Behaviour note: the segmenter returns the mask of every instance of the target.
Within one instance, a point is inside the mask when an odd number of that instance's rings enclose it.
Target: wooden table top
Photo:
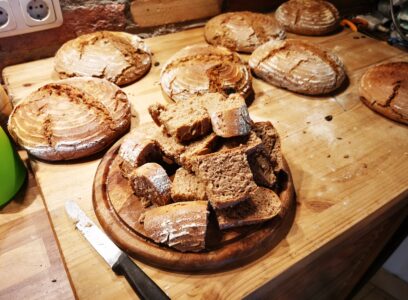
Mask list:
[[[335,94],[323,97],[314,97],[299,95],[274,87],[254,78],[253,86],[257,96],[249,111],[255,121],[271,120],[281,135],[284,153],[293,175],[298,204],[294,223],[287,237],[266,255],[240,268],[211,274],[199,274],[168,272],[140,263],[141,268],[150,276],[175,300],[193,297],[233,299],[241,298],[261,287],[265,289],[276,287],[276,283],[286,280],[309,261],[333,248],[371,222],[382,217],[384,213],[406,207],[408,198],[408,127],[389,120],[373,112],[361,103],[358,96],[358,81],[363,72],[371,65],[382,62],[401,60],[408,61],[407,54],[386,44],[347,30],[334,35],[322,37],[301,37],[332,49],[344,60],[350,84]],[[45,201],[70,276],[76,293],[80,299],[107,298],[125,299],[135,297],[134,292],[123,278],[116,276],[101,258],[74,228],[64,211],[64,202],[69,199],[76,200],[89,216],[96,221],[92,206],[92,182],[101,155],[89,159],[73,162],[47,163],[31,158],[32,167]],[[138,82],[124,88],[133,106],[132,127],[149,120],[147,106],[163,99],[159,83],[159,74],[161,66],[172,54],[184,46],[204,41],[202,27],[177,33],[152,38],[145,41],[154,52],[153,63],[159,62],[160,66],[152,66],[150,73]],[[3,71],[3,76],[10,94],[15,103],[40,86],[58,78],[53,71],[53,58],[8,67]],[[333,116],[330,122],[324,118],[329,115]],[[248,55],[242,55],[243,59],[248,60]]]

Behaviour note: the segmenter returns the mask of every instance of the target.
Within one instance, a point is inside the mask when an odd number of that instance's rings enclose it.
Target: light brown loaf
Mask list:
[[[239,93],[245,98],[252,94],[252,82],[251,73],[249,69],[238,55],[223,47],[216,47],[204,44],[191,45],[180,50],[169,59],[163,67],[160,80],[162,88],[165,94],[175,101],[184,101],[195,95],[202,95],[211,92],[218,92],[226,96],[233,93]]]
[[[338,28],[340,19],[338,10],[336,8],[333,4],[327,1],[319,0],[289,0],[279,6],[275,13],[276,20],[283,26],[286,31],[303,35],[323,35],[332,32]]]
[[[343,63],[337,55],[318,46],[305,41],[290,39],[282,41],[271,41],[257,48],[252,54],[249,60],[249,65],[255,74],[270,84],[290,90],[298,93],[314,95],[325,94],[329,93],[340,87],[346,76]]]
[[[47,160],[67,160],[79,158],[91,155],[105,148],[127,131],[130,125],[130,106],[126,94],[115,85],[103,79],[89,78],[84,77],[68,79],[46,85],[31,94],[14,108],[9,120],[8,129],[14,140],[34,156]]]
[[[186,201],[190,201],[207,200],[206,194],[205,189],[206,191],[206,185],[199,177],[183,168],[179,168],[176,172],[172,183],[171,196],[174,202]]]
[[[360,83],[360,90],[361,100],[371,109],[395,121],[408,124],[408,62],[394,62],[382,64],[369,68],[362,77]]]
[[[270,40],[279,39],[283,39],[285,36],[285,32],[273,16],[245,11],[241,12],[235,12],[225,13],[217,16],[208,21],[205,26],[205,38],[208,43],[215,45],[223,46],[233,51],[250,53],[262,44]]]
[[[208,211],[208,201],[191,201],[189,202],[181,202],[159,207],[153,208],[145,212],[143,223],[147,236],[157,243],[164,244],[183,252],[190,251],[195,252],[200,251],[205,249],[205,242],[209,212]]]
[[[141,38],[137,36],[122,32],[116,32],[102,31],[83,35],[67,42],[59,49],[55,56],[55,69],[62,78],[77,76],[88,76],[104,78],[119,85],[122,85],[133,82],[143,76],[149,70],[151,63],[151,56],[150,51]]]

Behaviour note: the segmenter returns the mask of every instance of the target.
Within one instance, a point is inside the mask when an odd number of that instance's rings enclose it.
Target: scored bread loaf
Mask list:
[[[181,167],[176,172],[172,183],[171,194],[172,200],[175,202],[186,201],[190,201],[207,200],[206,194],[205,189],[206,191],[206,186],[204,182],[198,177],[196,175]]]
[[[187,142],[196,139],[201,136],[208,134],[211,130],[211,122],[208,114],[204,107],[197,105],[193,99],[189,99],[184,101],[166,105],[158,104],[151,105],[148,110],[155,123],[159,126],[164,126],[165,132],[174,137],[179,142]]]
[[[145,207],[149,206],[154,203],[159,206],[165,205],[171,203],[171,181],[163,167],[156,163],[146,163],[141,166],[135,169],[130,173],[129,178],[130,183],[133,191],[136,196],[140,197],[142,203]]]
[[[279,39],[283,39],[285,36],[285,32],[273,16],[245,11],[240,12],[231,12],[218,15],[209,20],[205,26],[205,39],[210,44],[223,46],[233,51],[250,53],[262,44],[270,40]]]
[[[282,41],[271,41],[257,48],[252,54],[249,60],[249,65],[255,74],[270,84],[290,90],[298,93],[314,95],[325,94],[329,93],[340,87],[346,76],[343,63],[337,55],[318,46],[305,41],[290,39]]]
[[[377,65],[369,68],[362,77],[360,83],[360,92],[361,100],[371,109],[395,121],[408,124],[408,62],[394,62]]]
[[[251,195],[248,199],[234,206],[223,209],[216,209],[215,211],[220,230],[248,225],[260,223],[267,221],[278,215],[281,209],[281,202],[279,197],[276,193],[269,189],[261,187],[258,187]]]
[[[118,32],[102,31],[83,35],[67,42],[58,50],[55,56],[55,69],[62,78],[78,76],[88,76],[104,78],[119,85],[130,83],[140,78],[149,70],[151,63],[151,56],[150,51],[141,38],[136,35],[132,35],[124,32]]]
[[[8,128],[13,139],[30,153],[38,158],[55,161],[75,159],[91,155],[107,147],[129,129],[131,116],[129,103],[126,94],[114,84],[103,79],[83,77],[63,80],[43,86],[16,105],[9,119]]]
[[[154,208],[150,209],[145,212],[143,222],[146,233],[155,243],[165,244],[180,251],[184,252],[188,251],[197,252],[205,249],[205,242],[209,212],[207,201],[191,201],[189,202],[180,202]]]
[[[246,99],[252,92],[252,79],[250,70],[240,58],[238,55],[223,47],[216,47],[205,44],[198,44],[183,48],[171,57],[162,68],[160,81],[164,93],[176,102],[186,100],[195,95],[202,95],[209,92],[218,92],[226,96],[232,93],[239,93]]]
[[[327,1],[319,0],[289,0],[278,7],[275,13],[276,20],[283,26],[286,31],[303,35],[324,35],[338,29],[340,19],[338,10],[336,8],[333,4]]]

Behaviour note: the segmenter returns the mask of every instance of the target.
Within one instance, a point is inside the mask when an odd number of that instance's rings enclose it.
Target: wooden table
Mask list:
[[[358,79],[367,67],[380,62],[400,60],[408,61],[406,53],[358,33],[345,30],[335,35],[323,37],[306,37],[311,41],[333,49],[345,62],[350,85],[333,95],[321,97],[302,96],[276,88],[255,79],[253,83],[257,98],[249,109],[252,117],[255,121],[272,120],[282,137],[283,151],[291,169],[297,194],[297,209],[294,223],[287,237],[266,255],[240,268],[211,274],[196,274],[168,272],[140,263],[143,270],[150,276],[174,299],[200,298],[205,299],[236,299],[248,296],[274,298],[339,298],[346,296],[407,214],[408,200],[408,127],[391,121],[371,111],[358,100]],[[77,162],[45,163],[32,158],[31,164],[46,204],[76,295],[82,299],[123,299],[136,297],[124,279],[114,275],[102,259],[74,229],[64,212],[64,201],[74,199],[96,221],[91,202],[93,176],[100,160],[100,156]],[[15,104],[39,86],[58,78],[53,71],[53,59],[51,58],[5,68],[3,77]],[[147,106],[162,99],[159,83],[160,66],[152,66],[150,73],[138,82],[124,88],[133,106],[134,114],[132,126],[148,121]],[[149,39],[147,43],[154,52],[153,63],[162,65],[173,53],[184,46],[203,41],[203,29],[199,28]],[[329,115],[333,116],[330,122],[324,118]]]

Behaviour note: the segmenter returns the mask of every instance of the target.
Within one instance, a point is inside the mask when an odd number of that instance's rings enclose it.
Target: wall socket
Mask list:
[[[18,35],[31,32],[44,30],[60,26],[63,22],[62,14],[59,0],[0,0],[0,38],[10,36]]]

